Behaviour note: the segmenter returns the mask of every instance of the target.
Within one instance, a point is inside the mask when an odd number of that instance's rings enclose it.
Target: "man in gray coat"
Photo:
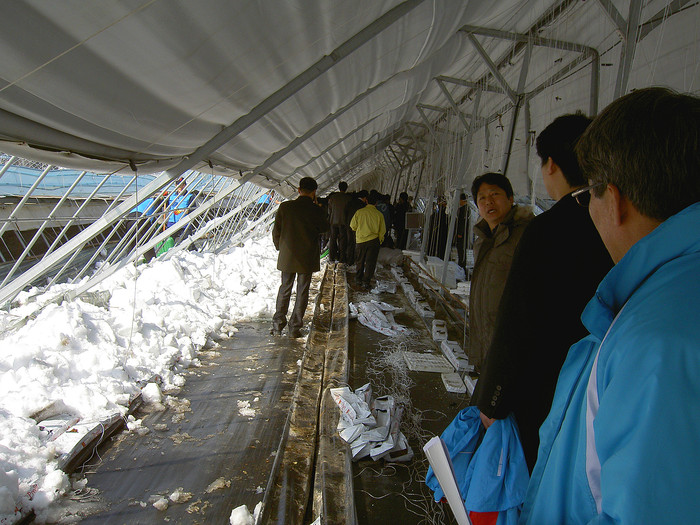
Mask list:
[[[320,269],[320,234],[329,230],[329,223],[323,210],[316,202],[317,183],[312,177],[305,177],[300,180],[298,190],[299,198],[281,203],[277,212],[272,233],[274,245],[279,252],[277,266],[281,273],[281,285],[279,289],[276,304],[276,311],[273,317],[273,325],[272,334],[279,336],[287,323],[287,314],[293,285],[296,277],[297,291],[294,309],[289,321],[288,334],[290,338],[302,337],[301,331],[304,313],[307,307],[312,273]]]

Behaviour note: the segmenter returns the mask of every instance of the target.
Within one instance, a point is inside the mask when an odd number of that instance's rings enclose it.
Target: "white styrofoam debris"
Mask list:
[[[466,385],[462,380],[458,373],[442,373],[441,376],[444,385],[447,391],[453,393],[459,393],[461,394],[466,393]]]
[[[402,353],[404,358],[409,369],[415,371],[421,371],[445,373],[454,372],[454,368],[447,360],[444,356],[440,355],[426,353],[410,352],[406,351]]]
[[[465,385],[470,396],[473,395],[476,384],[478,380],[476,379],[471,378],[469,375],[465,375],[464,380]]]

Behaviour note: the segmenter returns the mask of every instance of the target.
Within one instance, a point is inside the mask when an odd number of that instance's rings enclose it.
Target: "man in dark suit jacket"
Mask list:
[[[316,202],[317,183],[312,177],[305,177],[300,180],[298,190],[299,198],[281,203],[277,212],[272,232],[274,245],[279,252],[277,266],[281,273],[282,282],[278,292],[272,330],[272,335],[280,335],[287,322],[287,314],[293,285],[296,277],[297,283],[297,293],[294,309],[289,321],[288,334],[290,338],[302,337],[301,331],[304,313],[307,307],[312,273],[320,269],[319,253],[320,245],[319,240],[320,234],[329,230],[329,224],[325,212]]]
[[[586,184],[574,153],[574,146],[591,121],[581,113],[558,117],[537,138],[536,147],[541,160],[545,188],[556,203],[551,209],[534,218],[524,231],[516,250],[499,307],[490,348],[475,393],[475,400],[481,412],[482,420],[487,427],[496,419],[504,419],[513,411],[518,425],[525,458],[531,472],[536,461],[539,442],[539,428],[550,410],[558,376],[570,346],[587,334],[579,316],[613,263],[585,207],[580,207],[570,193]]]
[[[342,181],[339,184],[339,192],[334,192],[329,195],[328,200],[328,211],[330,226],[329,255],[329,260],[344,263],[349,262],[346,260],[347,250],[349,221],[346,218],[346,207],[352,196],[346,192],[348,186],[346,182]]]

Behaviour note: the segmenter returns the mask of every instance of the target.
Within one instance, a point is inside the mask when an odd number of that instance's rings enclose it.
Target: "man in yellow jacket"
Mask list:
[[[375,271],[380,246],[384,239],[386,228],[383,214],[375,207],[379,195],[376,191],[372,190],[366,199],[367,206],[357,211],[351,219],[350,228],[356,233],[356,261],[357,267],[356,282],[366,289],[370,289],[370,283]]]

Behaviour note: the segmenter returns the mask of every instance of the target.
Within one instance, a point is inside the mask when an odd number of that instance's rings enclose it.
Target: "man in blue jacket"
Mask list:
[[[615,265],[605,277],[581,317],[590,334],[572,347],[561,370],[551,410],[540,430],[540,446],[520,522],[529,524],[576,523],[696,523],[700,514],[700,219],[700,99],[659,88],[637,90],[613,102],[591,124],[576,146],[577,156],[590,185],[573,193],[582,204],[590,201],[589,212]]]

